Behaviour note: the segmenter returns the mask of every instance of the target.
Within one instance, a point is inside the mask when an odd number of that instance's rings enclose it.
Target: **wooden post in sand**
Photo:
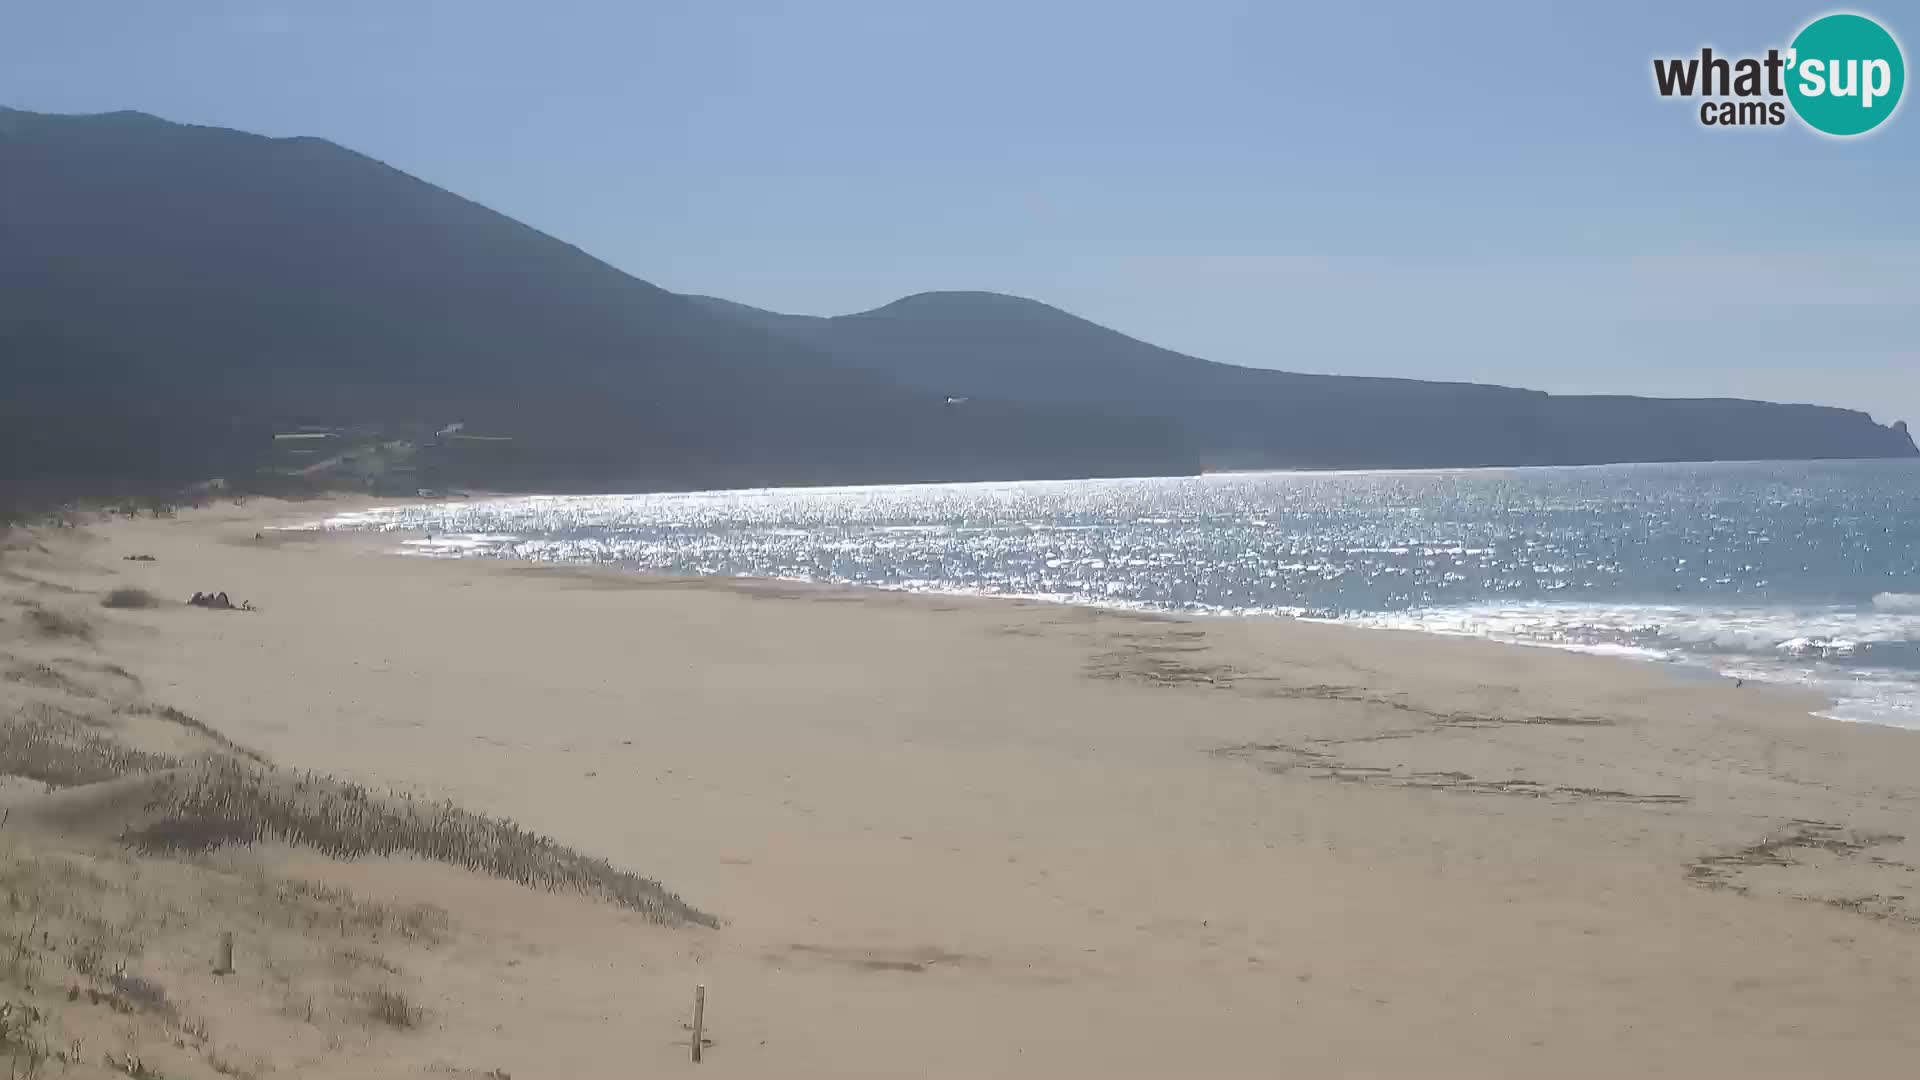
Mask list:
[[[702,1059],[704,1019],[704,1010],[706,991],[705,985],[696,985],[692,1030],[691,1053],[692,1062],[698,1064]]]
[[[214,974],[223,975],[234,973],[233,958],[233,931],[222,931],[217,962]]]

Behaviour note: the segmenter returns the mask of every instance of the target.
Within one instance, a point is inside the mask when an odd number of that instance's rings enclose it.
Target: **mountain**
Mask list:
[[[1198,467],[1170,424],[1063,406],[984,403],[968,410],[853,367],[625,274],[558,240],[347,149],[313,138],[280,139],[166,122],[137,112],[68,117],[0,110],[0,454],[8,480],[86,490],[127,479],[158,482],[244,472],[272,451],[274,433],[296,424],[435,431],[456,421],[495,440],[443,461],[440,481],[564,490],[1185,472]]]
[[[0,487],[78,491],[247,474],[309,448],[274,439],[297,428],[353,438],[371,457],[410,461],[423,482],[557,491],[1190,473],[1204,467],[1520,464],[1630,460],[1911,455],[1911,439],[1846,410],[1740,402],[1557,397],[1497,387],[1291,374],[1217,364],[1157,348],[1035,302],[985,293],[931,293],[838,319],[790,316],[664,291],[511,219],[330,142],[176,124],[138,113],[56,116],[0,109]]]
[[[1882,428],[1863,413],[1833,408],[1720,399],[1697,400],[1555,395],[1496,386],[1291,373],[1211,362],[1153,346],[1035,301],[990,293],[945,292],[914,295],[865,313],[835,317],[785,316],[710,297],[695,298],[710,309],[748,322],[852,366],[886,374],[930,392],[1033,403],[1068,404],[1119,414],[1165,416],[1177,422],[1207,468],[1398,467],[1579,464],[1615,462],[1911,456],[1917,452],[1903,425]]]

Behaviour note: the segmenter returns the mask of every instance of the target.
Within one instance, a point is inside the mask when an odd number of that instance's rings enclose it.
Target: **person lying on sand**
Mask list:
[[[187,602],[191,605],[217,610],[229,610],[252,611],[256,610],[250,602],[244,602],[236,606],[224,591],[216,594],[208,594],[196,591],[192,598]]]

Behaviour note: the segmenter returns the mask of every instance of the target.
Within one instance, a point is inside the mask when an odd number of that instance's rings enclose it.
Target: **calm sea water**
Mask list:
[[[1833,716],[1920,728],[1920,461],[1627,466],[1463,471],[1240,474],[1190,478],[782,489],[632,496],[534,497],[386,509],[331,519],[329,527],[432,532],[403,542],[404,551],[439,557],[509,557],[681,574],[750,575],[1224,614],[1300,616],[1622,654],[1702,666],[1740,677],[1805,684],[1839,698]]]

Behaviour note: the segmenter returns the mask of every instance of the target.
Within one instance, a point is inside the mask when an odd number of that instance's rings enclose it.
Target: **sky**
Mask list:
[[[1911,102],[1870,136],[1835,141],[1802,127],[1714,129],[1699,125],[1695,105],[1655,95],[1650,60],[1699,53],[1762,54],[1832,7],[1768,1],[1307,4],[1120,0],[711,2],[707,0],[105,3],[88,0],[8,0],[0,24],[0,105],[54,113],[135,109],[178,121],[333,140],[519,219],[656,284],[790,312],[839,315],[937,288],[1029,295],[1151,342],[1215,360],[1293,370],[1496,382],[1558,391],[1749,397],[1834,404],[1920,424],[1920,106]],[[1880,18],[1916,60],[1920,7],[1884,0],[1848,9]]]

